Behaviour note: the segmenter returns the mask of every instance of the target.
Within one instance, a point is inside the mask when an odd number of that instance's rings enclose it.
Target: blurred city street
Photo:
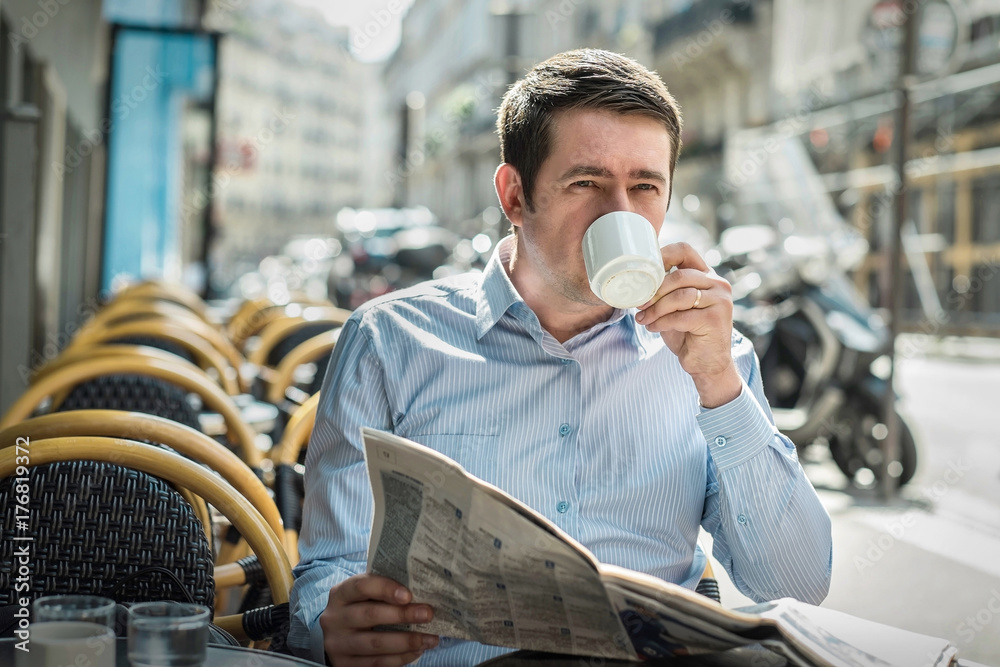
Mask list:
[[[945,346],[915,336],[907,341],[921,351],[901,361],[898,382],[907,412],[912,416],[921,436],[921,469],[898,499],[886,504],[875,490],[863,491],[845,487],[843,476],[826,453],[818,448],[802,461],[834,523],[834,559],[831,589],[824,606],[911,631],[947,638],[960,648],[960,656],[989,665],[1000,664],[1000,498],[995,491],[1000,477],[1000,415],[995,398],[1000,395],[1000,346],[994,340],[961,341]],[[752,603],[725,580],[722,601],[730,608]]]
[[[648,237],[655,286],[663,281],[657,247],[686,240],[705,263],[690,311],[711,308],[708,284],[725,291],[726,332],[716,356],[737,385],[726,349],[729,320],[755,345],[763,393],[833,521],[833,576],[825,607],[953,642],[962,658],[1000,667],[1000,0],[2,0],[0,14],[0,416],[14,424],[66,408],[135,410],[182,423],[240,454],[239,469],[256,484],[288,559],[282,572],[290,589],[305,496],[305,453],[327,370],[346,323],[370,300],[431,280],[480,275],[520,219],[498,195],[497,173],[512,174],[542,237],[548,224],[574,238],[561,257],[580,290],[561,302],[563,278],[526,250],[514,264],[537,269],[525,318],[550,307],[568,320],[611,310],[584,260],[584,238],[598,218],[625,212]],[[643,121],[659,118],[653,168],[631,168],[615,181],[599,159],[576,165],[551,189],[575,203],[536,213],[525,193],[548,165],[565,115],[626,109]],[[529,114],[511,145],[529,155],[502,159],[503,104],[538,64],[581,48],[588,58],[637,64],[653,90],[646,107],[612,106],[644,86],[609,76],[599,101]],[[242,545],[203,545],[235,590]],[[137,371],[78,375],[75,364],[106,356]],[[789,467],[810,508],[826,554],[825,522],[806,483]],[[750,605],[716,563],[725,607]],[[273,590],[257,584],[245,588],[247,606],[270,606]],[[496,435],[516,420],[500,418],[472,432],[475,443]],[[197,519],[221,530],[233,526],[202,502]],[[432,417],[469,406],[443,391]],[[66,366],[70,380],[46,393],[36,387]],[[691,544],[702,499],[700,486],[689,505]],[[567,420],[550,433],[553,449],[574,431]],[[414,406],[403,401],[390,411],[394,430]],[[452,386],[451,367],[440,361],[432,381]],[[765,498],[775,469],[767,469],[753,499]],[[151,379],[137,359],[151,367],[183,365]],[[427,327],[423,347],[449,347]],[[647,159],[625,141],[615,146],[631,159]],[[465,423],[431,437],[463,438]],[[554,516],[565,518],[571,505],[560,497]],[[469,357],[485,356],[482,331]],[[114,594],[111,576],[95,593]],[[581,133],[577,149],[602,132]],[[235,611],[241,600],[220,595]]]

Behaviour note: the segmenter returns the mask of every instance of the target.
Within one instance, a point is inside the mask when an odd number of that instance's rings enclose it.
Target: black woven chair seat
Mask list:
[[[156,348],[182,358],[191,363],[196,363],[194,355],[181,345],[166,339],[154,336],[133,335],[121,337],[106,341],[106,344],[138,345]]]
[[[155,377],[131,374],[114,374],[98,377],[81,383],[75,386],[56,411],[65,411],[83,409],[110,409],[140,412],[160,416],[200,430],[198,413],[187,400],[187,393],[181,388]]]
[[[76,461],[37,466],[28,470],[29,503],[26,528],[15,523],[23,518],[23,510],[15,520],[14,478],[0,479],[0,510],[3,514],[0,544],[0,605],[16,604],[19,596],[33,598],[55,594],[89,594],[105,596],[122,603],[156,600],[188,601],[212,607],[214,599],[213,555],[202,526],[186,501],[164,481],[135,470],[101,462]],[[19,564],[14,551],[27,543],[31,551],[28,591],[15,592]],[[17,535],[32,535],[35,542],[14,541]]]
[[[266,364],[271,367],[276,367],[280,362],[289,352],[300,344],[318,335],[336,328],[337,324],[332,324],[328,322],[313,322],[315,323],[306,324],[291,333],[279,341],[269,352],[266,358]]]

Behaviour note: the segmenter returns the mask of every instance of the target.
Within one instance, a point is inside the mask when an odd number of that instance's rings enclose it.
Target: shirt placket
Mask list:
[[[560,365],[561,400],[557,403],[551,419],[546,419],[546,428],[551,429],[556,440],[559,463],[551,506],[546,513],[561,528],[572,535],[578,534],[580,502],[579,483],[581,468],[579,441],[583,418],[582,399],[582,370],[579,363],[561,348],[552,361]]]

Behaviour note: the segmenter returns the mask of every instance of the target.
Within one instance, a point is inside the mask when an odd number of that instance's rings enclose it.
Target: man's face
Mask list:
[[[628,211],[640,214],[650,222],[658,234],[668,205],[670,178],[669,170],[672,146],[666,128],[656,119],[634,114],[625,115],[605,111],[581,109],[560,112],[553,119],[550,154],[541,167],[534,185],[533,210],[524,209],[519,221],[513,220],[520,228],[519,261],[527,261],[531,271],[549,287],[575,303],[605,306],[591,290],[587,279],[582,250],[583,235],[594,220],[611,211]]]

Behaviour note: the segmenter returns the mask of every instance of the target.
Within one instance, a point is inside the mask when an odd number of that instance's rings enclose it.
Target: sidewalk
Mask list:
[[[933,484],[905,489],[902,499],[889,505],[882,504],[876,492],[842,491],[843,477],[830,461],[816,463],[806,462],[804,466],[832,520],[834,555],[831,590],[823,606],[895,627],[948,639],[959,648],[959,657],[994,667],[1000,666],[1000,506],[966,494],[943,478]],[[733,586],[721,565],[713,561],[725,607],[730,608],[753,604]]]
[[[897,353],[905,357],[942,358],[957,360],[995,362],[1000,364],[1000,338],[970,337],[959,337],[955,336],[937,337],[920,334],[900,334],[897,340]]]

